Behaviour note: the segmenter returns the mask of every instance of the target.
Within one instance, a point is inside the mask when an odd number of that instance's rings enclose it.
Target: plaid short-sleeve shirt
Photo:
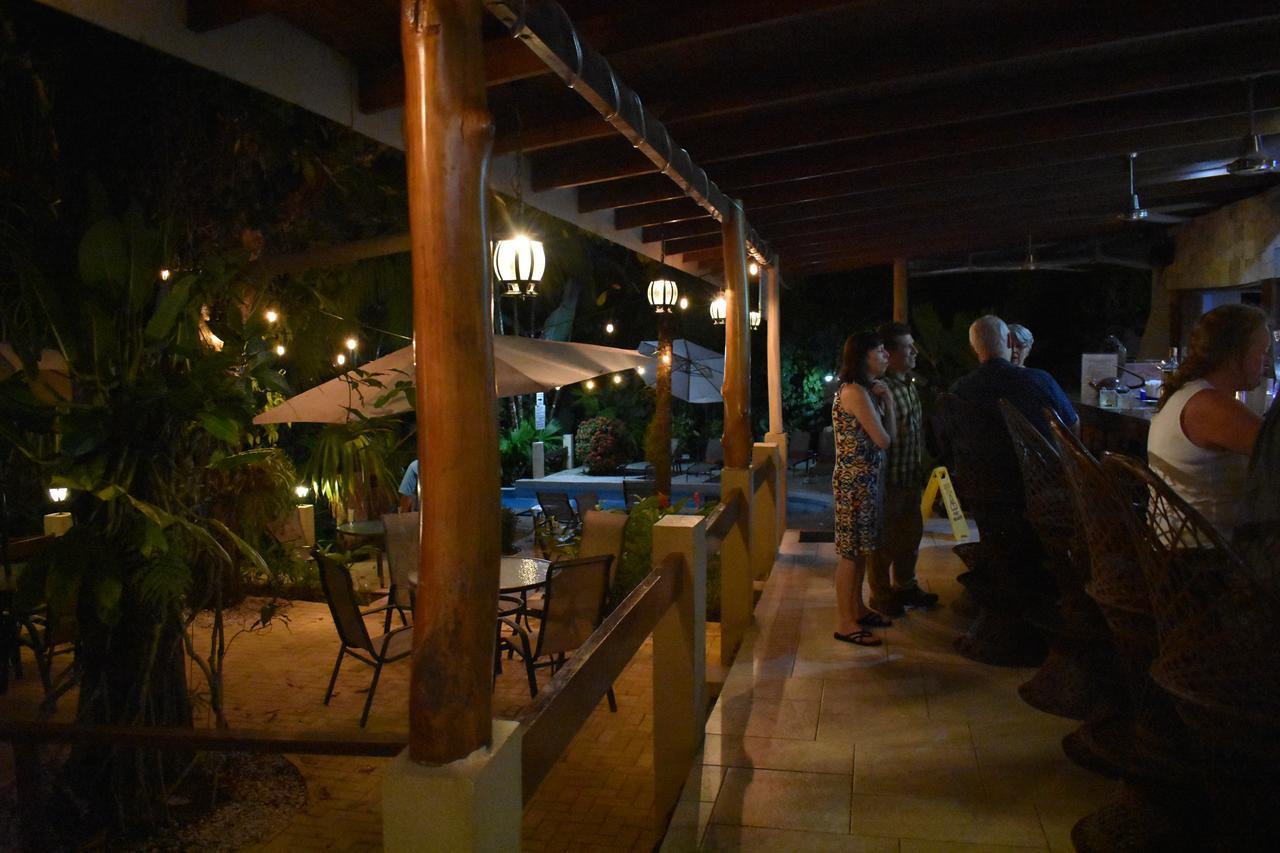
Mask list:
[[[886,373],[883,378],[890,390],[893,398],[897,417],[896,430],[887,454],[886,472],[889,484],[920,486],[922,477],[923,428],[922,406],[911,375]]]

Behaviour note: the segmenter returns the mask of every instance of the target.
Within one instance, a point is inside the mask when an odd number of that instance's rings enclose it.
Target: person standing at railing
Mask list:
[[[869,568],[870,608],[887,616],[901,616],[907,607],[932,607],[937,605],[939,596],[921,590],[916,579],[916,565],[923,528],[920,506],[924,476],[922,454],[924,435],[922,407],[911,372],[915,365],[917,352],[910,328],[903,323],[887,323],[878,330],[888,356],[888,365],[883,381],[888,386],[896,413],[896,430],[886,454],[884,532],[880,549],[873,557]]]
[[[836,447],[836,460],[833,472],[837,566],[835,574],[838,620],[834,639],[862,646],[879,646],[882,641],[866,629],[889,626],[893,623],[864,604],[862,589],[868,559],[880,547],[884,517],[884,459],[896,429],[895,407],[889,388],[881,379],[888,365],[888,357],[880,337],[871,331],[853,335],[845,342],[840,377],[842,383],[833,402],[833,430]]]

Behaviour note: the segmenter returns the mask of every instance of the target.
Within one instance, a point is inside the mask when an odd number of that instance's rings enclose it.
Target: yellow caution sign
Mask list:
[[[924,492],[921,504],[922,520],[927,521],[931,516],[935,500],[940,491],[952,529],[954,538],[958,541],[965,541],[971,536],[968,525],[946,468],[940,465],[934,469]]]

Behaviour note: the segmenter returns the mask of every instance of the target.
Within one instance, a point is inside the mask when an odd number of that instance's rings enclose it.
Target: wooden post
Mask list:
[[[787,461],[789,457],[788,440],[782,406],[780,290],[780,273],[776,259],[773,264],[764,268],[762,283],[765,293],[769,426],[765,441],[778,446],[776,528],[777,538],[779,542],[787,527],[786,501],[787,497]]]
[[[405,75],[404,125],[413,279],[416,396],[422,501],[421,549],[410,694],[410,757],[418,763],[443,764],[464,758],[492,741],[491,690],[500,551],[500,492],[488,260],[486,178],[494,127],[486,107],[480,5],[468,0],[401,0],[401,44]]]
[[[705,719],[704,691],[706,672],[705,650],[706,564],[706,518],[672,514],[662,518],[653,527],[653,566],[658,567],[672,553],[681,554],[684,574],[680,594],[653,631],[653,718],[655,797],[655,814],[666,815],[674,805],[701,744]]]
[[[909,306],[907,260],[903,258],[896,258],[893,263],[893,321],[905,324],[909,323]]]
[[[745,219],[740,202],[735,200],[722,225],[726,291],[725,354],[724,381],[722,392],[724,404],[724,420],[722,442],[725,468],[749,468],[751,461],[752,434],[750,423],[750,362],[748,285],[745,231]]]
[[[655,408],[646,450],[649,463],[654,467],[655,491],[669,499],[671,495],[671,478],[672,458],[670,441],[672,432],[672,392],[673,347],[671,327],[671,314],[662,312],[658,317],[658,345],[656,365]]]

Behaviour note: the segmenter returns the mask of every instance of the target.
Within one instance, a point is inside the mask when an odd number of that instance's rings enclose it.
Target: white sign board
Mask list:
[[[1082,403],[1090,405],[1098,405],[1098,392],[1093,383],[1109,378],[1114,379],[1117,375],[1117,359],[1115,353],[1086,353],[1081,356],[1081,375],[1080,398]]]

